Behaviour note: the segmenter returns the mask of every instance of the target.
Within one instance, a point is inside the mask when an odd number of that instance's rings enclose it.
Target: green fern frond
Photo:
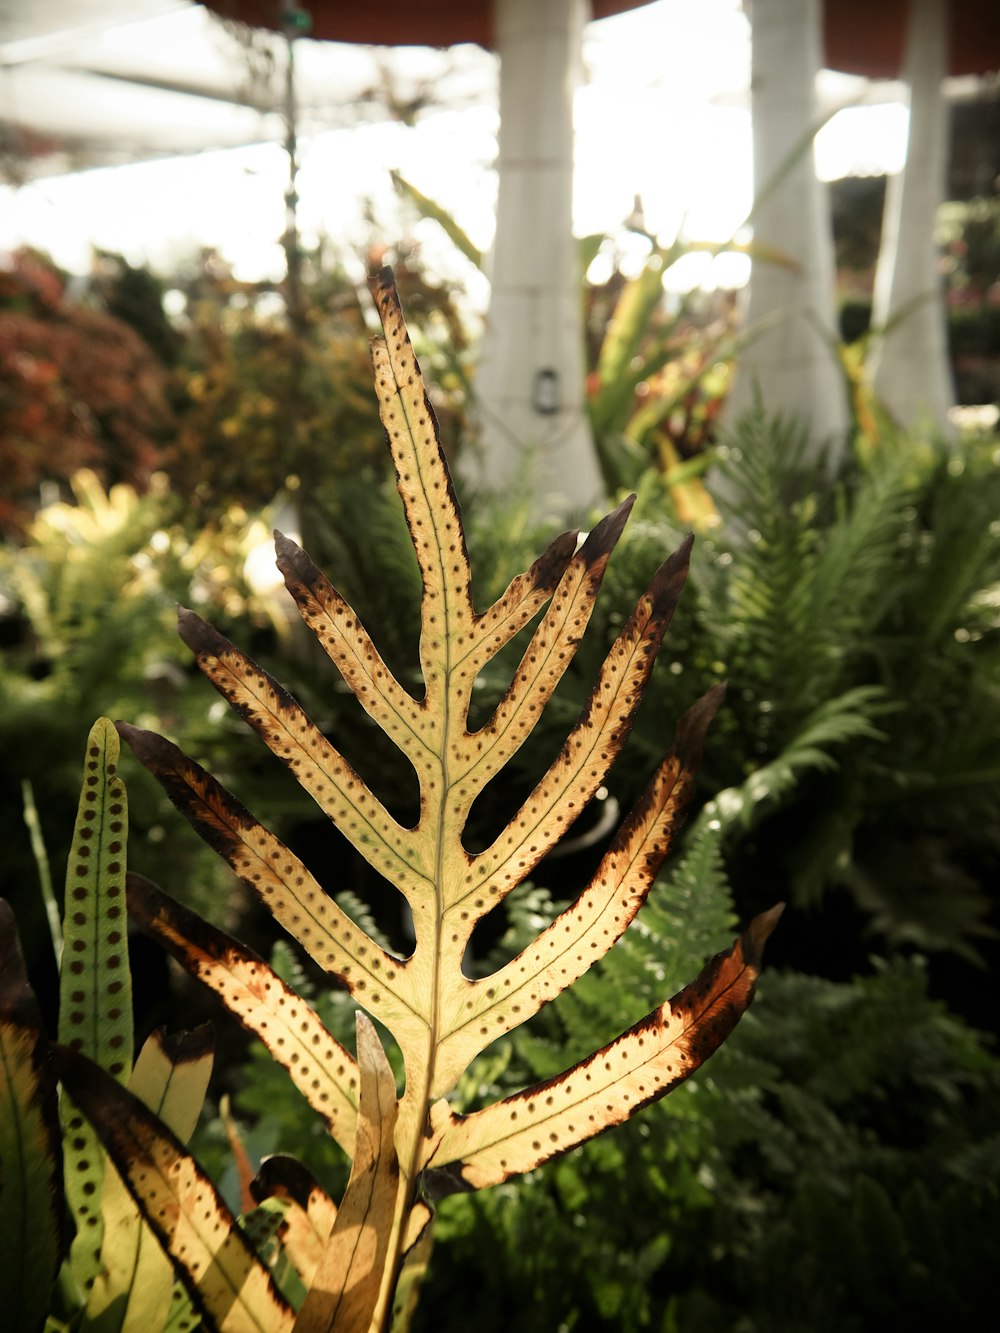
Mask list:
[[[898,573],[898,548],[913,525],[916,474],[905,456],[880,457],[863,484],[851,492],[818,465],[804,463],[804,431],[793,422],[768,418],[759,407],[738,422],[727,466],[730,571],[724,581],[724,595],[704,608],[714,639],[728,649],[730,674],[746,689],[765,688],[778,713],[771,729],[780,741],[783,717],[792,724],[838,689],[860,653],[868,651],[871,635],[892,596]]]
[[[682,857],[651,895],[643,921],[637,919],[624,941],[625,952],[643,956],[662,976],[654,982],[669,988],[677,984],[688,959],[702,951],[709,954],[719,951],[736,918],[723,855],[721,830],[708,823],[693,826],[685,840]]]
[[[878,686],[859,686],[823,703],[810,714],[783,750],[772,761],[753,770],[741,786],[724,789],[705,805],[699,818],[701,823],[726,829],[738,825],[747,830],[765,810],[770,811],[793,792],[802,776],[809,771],[830,771],[837,768],[837,760],[830,751],[859,739],[884,740],[884,733],[875,726],[875,719],[886,712],[885,692]]]

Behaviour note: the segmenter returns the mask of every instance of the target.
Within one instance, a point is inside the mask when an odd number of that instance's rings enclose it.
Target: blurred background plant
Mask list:
[[[147,724],[215,734],[208,701],[192,693],[190,670],[174,630],[176,602],[205,606],[222,624],[240,624],[253,637],[274,637],[268,609],[243,577],[246,559],[267,537],[267,526],[234,505],[220,512],[210,527],[185,526],[186,509],[161,472],[153,475],[143,496],[125,482],[106,490],[94,472],[83,469],[71,478],[71,499],[44,506],[31,521],[20,545],[0,548],[0,624],[5,668],[0,676],[0,743],[7,759],[0,774],[5,846],[4,887],[17,906],[30,966],[53,978],[53,957],[39,917],[36,870],[22,821],[23,783],[31,784],[42,839],[59,882],[72,826],[64,817],[74,798],[73,746],[87,717],[96,714],[146,719]],[[173,809],[140,777],[132,787],[134,815],[155,858],[172,843]],[[191,846],[170,851],[179,876],[199,901],[225,898],[228,889],[208,852]],[[40,994],[52,1000],[52,988],[43,984]]]
[[[679,243],[665,249],[649,237],[651,249],[638,276],[626,278],[616,263],[606,283],[584,285],[588,339],[588,411],[604,479],[610,491],[633,488],[646,468],[655,467],[668,479],[674,502],[685,521],[701,529],[715,521],[711,501],[698,480],[710,461],[719,413],[728,388],[731,363],[737,344],[737,302],[725,294],[706,295],[695,290],[667,305],[663,293],[663,274],[676,261],[696,248]]]
[[[322,508],[326,491],[360,469],[381,476],[388,465],[380,424],[370,411],[368,339],[372,333],[364,296],[339,265],[320,254],[303,257],[304,301],[299,328],[288,319],[282,292],[272,284],[239,283],[216,255],[208,254],[180,288],[185,298],[184,338],[178,373],[178,427],[170,472],[204,513],[229,500],[256,506],[268,504],[293,475],[299,480],[301,503]],[[420,351],[435,371],[436,408],[451,436],[462,416],[464,386],[460,369],[469,356],[468,333],[449,286],[433,280],[406,250],[393,255],[401,292],[423,335]]]
[[[942,252],[942,274],[945,284],[948,347],[957,401],[961,404],[997,404],[1000,400],[1000,310],[998,282],[1000,275],[1000,201],[995,194],[974,193],[971,197],[949,200],[937,214],[937,236]],[[858,343],[869,330],[871,315],[871,271],[877,255],[885,190],[884,177],[861,177],[836,182],[832,191],[833,221],[837,260],[841,334],[848,344]]]
[[[0,533],[9,536],[22,532],[38,504],[40,488],[64,486],[80,467],[97,467],[107,483],[126,481],[144,487],[161,460],[171,424],[167,370],[143,337],[109,311],[75,301],[67,292],[67,279],[43,255],[21,250],[0,273]]]

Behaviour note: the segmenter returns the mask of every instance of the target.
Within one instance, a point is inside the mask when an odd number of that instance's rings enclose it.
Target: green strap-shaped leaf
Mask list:
[[[634,401],[636,387],[640,380],[650,377],[667,359],[671,326],[660,332],[653,343],[649,341],[650,318],[663,299],[663,270],[678,257],[677,247],[655,250],[642,273],[626,284],[617,302],[599,353],[597,371],[600,389],[589,405],[595,433],[601,435],[621,427]]]
[[[133,920],[162,943],[190,974],[217,993],[230,1013],[264,1042],[276,1061],[283,1065],[309,1104],[323,1117],[331,1133],[349,1155],[353,1152],[358,1090],[358,1066],[348,1051],[333,1037],[311,1007],[293,992],[261,957],[183,907],[143,877],[128,876],[128,904]]]
[[[119,739],[112,723],[104,717],[95,722],[88,738],[83,783],[66,876],[58,1035],[61,1043],[89,1058],[121,1082],[128,1081],[133,1059],[131,980],[128,960],[125,891],[128,820],[125,786],[117,774]],[[100,1207],[104,1157],[92,1129],[68,1097],[59,1103],[64,1135],[65,1194],[77,1229],[69,1257],[73,1273],[83,1292],[88,1293],[98,1271],[103,1228]]]
[[[484,268],[485,256],[447,210],[423,193],[397,171],[390,171],[390,175],[397,190],[414,204],[422,217],[432,219],[437,222],[463,255],[478,268]]]
[[[351,1175],[327,1245],[314,1276],[312,1286],[295,1322],[295,1333],[367,1333],[382,1289],[401,1178],[393,1140],[397,1116],[396,1088],[392,1072],[373,1025],[360,1011],[357,1016],[358,1061],[361,1073],[361,1091],[355,1155]]]
[[[85,1058],[59,1047],[54,1054],[58,1074],[96,1130],[130,1193],[173,1263],[192,1300],[219,1333],[284,1333],[292,1328],[293,1311],[275,1287],[269,1273],[252,1252],[234,1217],[211,1182],[175,1135],[135,1097]]]
[[[105,1170],[102,1203],[104,1234],[100,1268],[91,1289],[82,1327],[89,1333],[160,1333],[169,1315],[174,1279],[173,1266],[145,1221],[117,1171],[109,1164]],[[194,1031],[168,1036],[162,1028],[154,1032],[143,1045],[129,1083],[130,1091],[185,1143],[193,1132],[204,1101],[211,1071],[214,1045],[210,1026],[206,1024]]]
[[[50,1066],[47,1043],[35,997],[29,985],[12,912],[7,902],[0,898],[0,1310],[8,1333],[36,1333],[48,1308],[63,1247],[61,1229],[63,1197],[55,1077]]]
[[[765,943],[783,909],[779,906],[756,918],[730,949],[710,960],[697,979],[608,1045],[560,1075],[465,1117],[451,1113],[443,1102],[434,1109],[441,1140],[432,1165],[446,1171],[460,1187],[474,1189],[492,1185],[529,1170],[625,1120],[687,1079],[720,1046],[752,1000]],[[442,1116],[447,1122],[441,1133]]]

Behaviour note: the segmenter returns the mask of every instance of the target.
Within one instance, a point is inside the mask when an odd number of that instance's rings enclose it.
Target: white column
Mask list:
[[[814,445],[830,438],[844,442],[848,425],[847,392],[833,345],[840,339],[837,331],[832,224],[825,186],[816,178],[812,145],[807,139],[819,116],[815,84],[821,61],[820,0],[751,0],[752,48],[752,101],[755,207],[753,241],[783,253],[796,263],[794,270],[754,258],[746,320],[750,332],[763,319],[767,330],[740,354],[735,385],[727,410],[729,425],[752,403],[758,385],[766,411],[792,413],[809,420]]]
[[[902,171],[889,179],[873,299],[872,327],[885,331],[875,344],[870,366],[875,393],[895,419],[905,426],[922,418],[943,434],[951,434],[948,410],[954,403],[954,390],[947,347],[946,313],[934,234],[935,219],[945,192],[947,165],[947,111],[941,89],[947,70],[947,0],[912,0],[903,75],[910,88],[910,120],[906,161]]]
[[[602,483],[584,406],[584,350],[581,290],[577,248],[572,229],[573,143],[573,97],[580,75],[583,26],[590,13],[587,0],[495,0],[495,28],[500,61],[499,187],[496,235],[491,264],[492,291],[481,359],[475,384],[482,429],[480,450],[465,450],[463,470],[479,485],[497,492],[527,474],[548,508],[584,506],[600,498]]]

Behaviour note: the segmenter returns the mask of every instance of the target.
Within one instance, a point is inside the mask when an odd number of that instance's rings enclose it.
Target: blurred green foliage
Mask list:
[[[221,625],[252,627],[263,638],[275,637],[266,604],[246,582],[243,571],[247,555],[269,537],[267,527],[235,506],[223,512],[214,525],[192,534],[182,520],[185,507],[160,474],[143,496],[123,482],[106,491],[94,473],[81,470],[72,479],[73,503],[59,502],[40,509],[20,546],[0,548],[0,632],[3,644],[3,669],[0,673],[0,809],[3,813],[3,892],[16,905],[30,970],[52,969],[28,830],[22,820],[21,782],[31,782],[42,833],[58,884],[67,855],[74,787],[79,783],[72,758],[95,715],[122,717],[172,733],[204,737],[206,745],[221,743],[210,702],[199,689],[175,630],[176,603],[200,605]],[[227,883],[207,850],[175,836],[182,822],[157,787],[140,773],[130,784],[137,852],[133,868],[153,871],[168,847],[171,876],[216,919],[225,918]],[[239,763],[239,738],[238,733],[229,762]]]
[[[644,915],[604,966],[605,990],[583,985],[544,1012],[541,1030],[497,1044],[474,1067],[461,1091],[471,1102],[545,1076],[642,1015],[728,939],[733,923],[787,895],[790,901],[755,1008],[703,1075],[646,1115],[509,1190],[442,1202],[438,1246],[419,1320],[483,1328],[566,1329],[820,1332],[967,1320],[986,1299],[1000,1195],[997,1059],[986,1040],[940,1001],[1000,1028],[978,960],[996,952],[996,875],[1000,854],[1000,446],[983,437],[950,449],[931,439],[889,436],[833,469],[804,455],[802,431],[758,409],[714,454],[688,588],[625,753],[568,844],[476,939],[470,968],[513,955],[554,909],[584,885],[603,849],[605,818],[636,800],[684,708],[718,679],[731,681],[728,699],[710,734],[690,828]],[[76,473],[65,501],[22,516],[19,541],[0,552],[0,733],[4,870],[35,972],[44,968],[48,937],[19,784],[30,779],[57,881],[77,786],[74,757],[94,715],[121,716],[179,739],[310,863],[327,889],[371,902],[377,926],[401,949],[407,936],[391,896],[195,674],[174,633],[174,601],[195,606],[290,687],[401,818],[413,802],[413,781],[250,571],[267,542],[267,505],[280,492],[318,562],[353,604],[392,667],[416,692],[419,579],[384,462],[369,384],[363,305],[342,271],[316,283],[306,339],[295,344],[273,292],[247,288],[208,258],[182,286],[187,302],[176,345],[163,326],[160,290],[117,261],[104,259],[94,296],[156,349],[177,426],[169,474],[109,487],[109,474]],[[677,394],[718,357],[716,331],[685,354],[685,326],[648,302],[659,274],[592,294],[595,329],[615,309],[619,324],[593,341],[606,376],[591,398],[609,440],[653,406],[639,449],[616,454],[640,494],[586,639],[535,732],[470,817],[470,840],[485,840],[533,784],[574,721],[619,623],[695,516],[664,443],[702,410]],[[132,772],[133,864],[215,921],[269,952],[273,945],[217,858],[203,850],[143,772]],[[226,1040],[216,1092],[230,1091],[253,1155],[293,1147],[335,1190],[340,1164],[298,1096],[267,1058]],[[468,343],[454,300],[414,265],[399,277],[449,441],[466,432]],[[477,602],[482,606],[533,560],[549,536],[515,493],[466,505]],[[315,1004],[334,1031],[347,1035],[351,1007],[310,974]],[[518,640],[482,679],[483,704],[503,691],[519,653]],[[198,1154],[222,1167],[224,1135],[219,1120],[201,1128]],[[157,1017],[186,1022],[197,999],[185,989]],[[281,945],[275,962],[288,972],[309,966]],[[610,367],[631,367],[620,387]]]
[[[697,524],[711,511],[710,501],[691,480],[705,469],[682,468],[685,461],[704,454],[712,445],[729,383],[733,357],[738,347],[736,301],[730,296],[692,291],[669,302],[664,299],[664,274],[674,263],[701,248],[678,241],[664,248],[649,237],[651,248],[638,275],[626,279],[617,265],[605,283],[584,285],[588,354],[587,409],[605,482],[609,490],[632,489],[648,466],[656,467],[676,485],[673,497],[687,521]]]

